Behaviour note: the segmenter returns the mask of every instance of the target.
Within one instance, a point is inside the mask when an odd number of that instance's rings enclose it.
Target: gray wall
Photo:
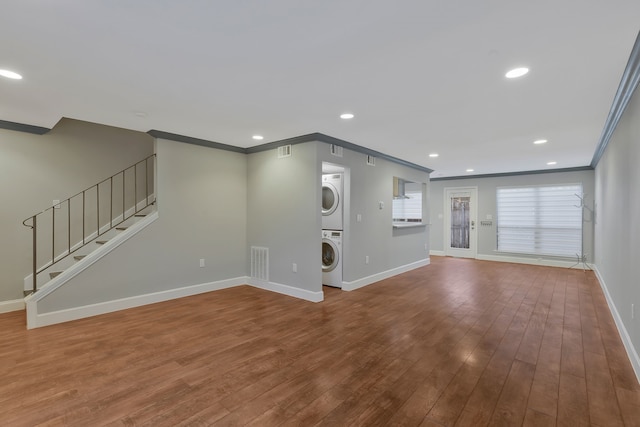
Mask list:
[[[247,172],[247,157],[242,154],[165,140],[157,140],[158,220],[41,301],[38,312],[43,313],[171,289],[246,276]],[[199,259],[205,259],[205,268],[199,268]]]
[[[312,292],[321,292],[321,178],[323,161],[339,162],[329,154],[329,144],[315,142],[293,145],[291,158],[278,159],[276,149],[247,155],[160,139],[156,141],[158,220],[39,302],[39,312],[44,313],[187,286],[248,276],[250,246],[264,246],[270,249],[270,281]],[[428,227],[399,230],[392,229],[393,176],[427,184],[429,174],[379,158],[375,167],[366,165],[366,155],[344,149],[344,157],[338,160],[348,171],[346,194],[350,196],[345,218],[344,281],[350,282],[427,259]],[[17,275],[14,298],[21,298],[23,277],[29,273],[28,230],[17,227],[24,235],[23,269]],[[81,127],[85,138],[96,133],[116,132],[111,128],[74,122],[72,128]],[[63,198],[113,173],[111,169],[97,177],[86,172],[85,184],[57,197]],[[84,164],[106,146],[112,148],[104,139],[95,150],[77,158]],[[147,135],[132,132],[146,143],[141,159],[152,152]],[[49,188],[43,194],[47,205],[53,191]],[[41,137],[15,133],[27,140]],[[428,223],[427,200],[424,200],[424,216]],[[199,268],[199,259],[206,259],[206,268]],[[356,214],[362,215],[362,222],[356,222]],[[134,162],[127,160],[118,170]],[[292,271],[292,263],[297,263],[297,272]],[[379,209],[380,200],[385,204]]]
[[[23,297],[23,280],[31,271],[31,231],[22,225],[22,220],[51,206],[54,199],[63,200],[129,166],[153,153],[153,140],[148,134],[68,119],[63,119],[45,136],[0,129],[0,197],[2,204],[0,211],[0,234],[2,241],[0,248],[0,301],[15,300]]]
[[[276,149],[248,155],[248,246],[269,247],[270,281],[314,292],[322,291],[321,248],[321,178],[323,160],[346,168],[345,190],[346,202],[343,244],[343,281],[350,282],[418,261],[426,259],[428,252],[425,248],[428,238],[426,227],[398,230],[392,228],[391,208],[393,193],[393,175],[417,182],[428,183],[428,174],[414,169],[381,159],[373,167],[366,165],[366,155],[345,149],[342,158],[331,156],[329,144],[318,142],[292,145],[292,157],[278,159]],[[297,263],[298,273],[292,271],[292,263]],[[384,201],[384,209],[378,209],[378,201]],[[356,214],[362,214],[362,222],[356,222]],[[365,264],[365,256],[369,256],[370,264]],[[428,213],[425,200],[425,218]]]
[[[496,188],[503,186],[519,186],[574,183],[582,183],[587,205],[593,203],[595,190],[594,185],[594,170],[581,171],[520,175],[504,177],[474,178],[451,180],[432,181],[430,199],[431,223],[431,251],[444,251],[444,217],[447,213],[444,207],[444,200],[445,188],[452,187],[478,187],[477,215],[478,213],[477,241],[478,257],[485,256],[502,258],[506,260],[510,257],[520,258],[547,259],[538,255],[510,254],[497,252],[496,227],[497,216],[496,209]],[[593,262],[593,222],[584,222],[584,250],[588,258],[588,262]],[[491,227],[480,226],[479,221],[487,219],[487,215],[491,215],[493,224]],[[585,219],[589,219],[589,214],[585,211]]]
[[[313,143],[293,145],[291,157],[278,158],[276,149],[248,154],[248,194],[247,253],[253,245],[269,248],[269,281],[313,292],[320,292],[321,288],[320,181],[320,172]],[[292,263],[297,263],[297,273],[293,272]],[[246,271],[250,274],[248,263]]]
[[[343,281],[350,282],[410,264],[428,258],[428,227],[423,227],[404,229],[392,229],[393,176],[396,176],[410,181],[426,183],[428,196],[429,175],[425,172],[379,158],[376,159],[376,166],[366,165],[367,155],[350,150],[344,149],[342,158],[331,155],[329,144],[317,142],[319,168],[325,162],[346,167],[349,178],[345,184],[349,183],[351,188],[345,188],[345,192],[348,196],[347,209],[344,214],[345,220],[343,271]],[[429,214],[426,197],[424,201],[423,213],[425,222],[429,223]],[[317,186],[320,187],[320,174],[316,178]],[[363,217],[361,222],[356,221],[358,213]],[[379,209],[379,201],[384,202],[384,207]],[[365,263],[365,256],[369,256],[369,264]],[[321,206],[319,197],[316,206]]]
[[[640,213],[640,128],[640,94],[636,90],[601,159],[597,165],[595,174],[597,217],[595,229],[595,262],[600,278],[605,285],[635,349],[636,353],[640,353],[640,265],[638,261],[640,257],[640,225],[638,221]],[[635,318],[632,319],[631,304],[635,304]],[[639,367],[636,359],[636,372],[640,375]]]

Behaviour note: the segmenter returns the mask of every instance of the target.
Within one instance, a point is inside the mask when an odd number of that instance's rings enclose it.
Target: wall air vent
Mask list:
[[[376,157],[369,155],[367,155],[367,159],[366,164],[371,166],[375,166],[376,161]]]
[[[278,158],[283,158],[292,156],[291,155],[291,145],[286,145],[278,147]]]
[[[343,148],[344,147],[333,144],[331,144],[330,148],[332,156],[333,155],[339,157],[343,157]]]
[[[265,247],[261,247],[251,246],[251,255],[250,259],[251,265],[251,278],[261,281],[265,282],[269,282],[269,249]]]

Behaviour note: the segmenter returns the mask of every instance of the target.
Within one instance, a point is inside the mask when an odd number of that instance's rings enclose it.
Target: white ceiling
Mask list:
[[[311,133],[319,132],[436,170],[431,177],[465,175],[467,167],[479,174],[589,166],[616,90],[640,26],[640,1],[636,0],[459,0],[324,0],[221,0],[217,1],[119,0],[68,0],[46,1],[3,0],[0,15],[0,67],[21,73],[25,78],[15,81],[0,78],[0,119],[51,128],[62,116],[142,131],[153,129],[245,147]],[[528,66],[531,73],[519,80],[506,80],[504,73],[515,66]],[[349,111],[356,115],[351,121],[340,120],[338,114]],[[545,138],[549,143],[534,147],[533,140]],[[260,143],[251,138],[254,134],[265,135]],[[435,159],[427,157],[432,151],[441,154]]]

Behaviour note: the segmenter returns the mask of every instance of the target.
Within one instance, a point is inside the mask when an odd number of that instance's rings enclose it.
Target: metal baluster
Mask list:
[[[113,227],[113,175],[110,179],[110,227]]]
[[[72,253],[71,252],[71,226],[70,213],[71,207],[70,202],[71,198],[67,199],[68,209],[68,254]]]
[[[125,219],[125,184],[126,168],[122,173],[122,182],[123,180],[122,187],[122,210],[123,208],[122,221],[126,220]]]
[[[83,246],[85,243],[85,198],[85,194],[86,190],[82,192],[82,236]]]
[[[100,234],[100,224],[99,217],[100,213],[99,204],[99,184],[98,184],[94,187],[96,187],[96,196],[97,216],[97,229],[96,236],[99,236]]]
[[[137,212],[137,167],[138,163],[136,163],[136,165],[134,167],[134,213]]]
[[[33,263],[32,267],[33,271],[33,290],[34,294],[37,290],[37,215],[33,215],[32,231],[33,230],[32,236],[33,244]]]
[[[149,205],[148,196],[149,198],[148,185],[148,159],[149,158],[145,159],[145,195],[146,193],[145,201],[145,205],[148,206]]]
[[[51,210],[52,210],[52,265],[55,261],[55,210],[55,206],[53,206]]]

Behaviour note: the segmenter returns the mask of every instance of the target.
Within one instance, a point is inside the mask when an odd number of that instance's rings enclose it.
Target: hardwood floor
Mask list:
[[[70,425],[77,426],[120,425],[176,426],[181,425],[323,426],[378,425],[414,426],[551,425],[640,426],[640,389],[594,273],[578,270],[434,257],[430,265],[352,292],[325,287],[325,301],[316,304],[244,286],[34,330],[26,331],[23,311],[0,315],[0,426]]]

